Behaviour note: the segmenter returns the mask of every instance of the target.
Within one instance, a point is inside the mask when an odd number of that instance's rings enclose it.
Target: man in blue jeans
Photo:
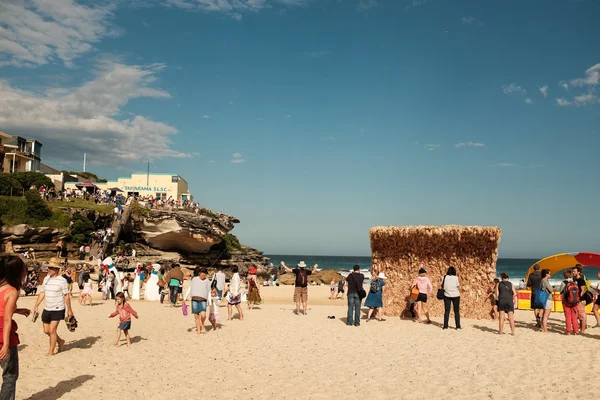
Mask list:
[[[183,281],[183,272],[178,264],[172,264],[172,268],[163,278],[167,284],[169,288],[170,296],[170,300],[173,307],[177,304],[178,293],[179,291],[179,286]]]
[[[354,265],[353,272],[349,274],[346,280],[347,284],[347,297],[348,301],[347,324],[349,326],[360,326],[360,322],[361,300],[358,293],[358,290],[363,287],[364,275],[360,271],[359,265]]]

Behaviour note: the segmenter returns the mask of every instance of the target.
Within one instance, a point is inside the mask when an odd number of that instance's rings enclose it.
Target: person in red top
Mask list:
[[[26,316],[30,316],[30,310],[16,308],[16,304],[18,299],[20,290],[24,283],[27,276],[27,268],[24,262],[18,256],[2,256],[0,259],[0,316],[4,322],[0,325],[0,336],[1,340],[0,345],[0,364],[3,370],[2,377],[2,385],[0,391],[0,399],[9,399],[14,400],[16,397],[16,384],[19,374],[18,352],[17,347],[20,343],[17,331],[18,327],[15,321],[12,320],[14,314],[18,314]]]
[[[136,319],[139,318],[137,312],[127,303],[123,292],[118,292],[115,297],[117,304],[115,312],[109,315],[109,319],[118,315],[119,315],[120,319],[120,323],[118,327],[118,332],[116,341],[114,344],[116,347],[119,343],[122,331],[125,335],[128,347],[131,344],[129,332],[131,325],[131,315],[133,315]]]

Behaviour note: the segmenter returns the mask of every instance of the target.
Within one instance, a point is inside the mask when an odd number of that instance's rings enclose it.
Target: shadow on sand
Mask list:
[[[62,352],[68,351],[74,349],[88,349],[92,347],[102,336],[90,336],[88,337],[69,342],[64,345],[62,349]]]
[[[28,400],[53,400],[61,398],[64,395],[77,388],[81,386],[86,382],[94,378],[94,375],[83,375],[67,380],[59,382],[56,386],[45,389],[39,392],[32,395]]]

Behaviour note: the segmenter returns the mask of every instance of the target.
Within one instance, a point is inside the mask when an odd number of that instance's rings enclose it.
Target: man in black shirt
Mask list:
[[[534,266],[534,272],[530,274],[526,285],[531,291],[531,299],[530,308],[533,309],[537,324],[538,327],[541,327],[541,317],[543,312],[543,308],[538,308],[535,301],[535,294],[539,287],[542,279],[540,271],[540,267],[537,263]]]
[[[296,274],[294,296],[294,300],[296,303],[296,314],[300,314],[299,313],[301,302],[303,306],[303,314],[307,316],[307,304],[308,294],[307,296],[308,277],[318,269],[318,264],[314,265],[312,270],[306,270],[306,264],[302,260],[297,266],[298,268],[291,269],[285,265],[285,264],[282,260],[281,265],[286,272],[292,273]]]
[[[573,279],[577,284],[580,290],[580,302],[577,308],[578,318],[580,320],[581,328],[580,330],[581,334],[584,334],[587,326],[587,316],[585,311],[586,303],[585,298],[585,294],[587,290],[587,285],[582,273],[582,269],[581,265],[577,264],[573,269]]]
[[[360,271],[360,267],[358,265],[354,265],[353,272],[349,274],[346,280],[347,284],[347,296],[348,302],[347,323],[348,327],[353,325],[358,327],[360,324],[360,319],[361,301],[358,291],[363,286],[364,276]]]

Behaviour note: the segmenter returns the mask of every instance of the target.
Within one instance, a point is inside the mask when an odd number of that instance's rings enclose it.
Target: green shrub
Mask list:
[[[39,227],[45,226],[55,228],[63,228],[68,227],[71,219],[69,214],[61,211],[54,211],[49,217],[40,219],[32,218],[36,215],[30,215],[28,210],[29,208],[29,203],[21,197],[0,197],[0,220],[3,225],[15,225],[24,223],[32,226]]]
[[[25,192],[25,196],[27,204],[27,216],[30,220],[39,221],[48,219],[52,217],[52,210],[48,206],[41,198],[38,191],[33,189]]]
[[[4,173],[0,173],[0,196],[21,196],[23,193],[23,186],[9,174]]]
[[[71,241],[77,245],[80,246],[87,243],[87,239],[85,235],[83,234],[76,234],[71,237]]]
[[[52,180],[42,173],[36,172],[18,172],[16,173],[12,173],[11,177],[20,183],[23,188],[27,190],[33,185],[38,188],[42,185],[46,185],[46,187],[54,187]]]

